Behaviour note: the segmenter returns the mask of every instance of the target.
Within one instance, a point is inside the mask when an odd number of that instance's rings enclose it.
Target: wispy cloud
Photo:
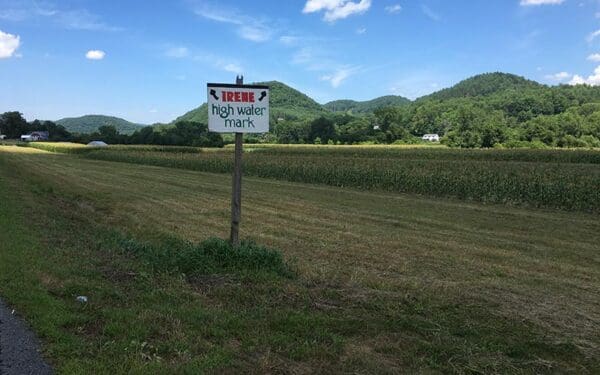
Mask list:
[[[193,47],[189,47],[184,45],[168,44],[163,47],[161,54],[167,58],[193,61],[207,65],[217,69],[238,74],[243,72],[243,68],[241,64],[234,59],[223,57],[213,53],[199,50]],[[176,80],[183,81],[188,78],[184,75],[178,75],[174,77]]]
[[[0,30],[0,59],[4,59],[16,56],[16,52],[20,45],[20,36],[7,33]]]
[[[356,65],[343,64],[339,62],[332,55],[332,50],[330,49],[316,47],[313,45],[305,45],[294,53],[291,59],[291,63],[302,67],[307,71],[317,73],[319,80],[329,82],[333,88],[337,88],[348,78],[360,72],[362,68]]]
[[[338,87],[347,79],[358,72],[360,69],[360,67],[345,66],[347,67],[341,67],[337,69],[332,73],[328,75],[321,76],[321,80],[330,82],[331,86],[334,88]]]
[[[566,0],[521,0],[520,3],[521,6],[530,6],[549,5],[557,5],[561,4]]]
[[[589,43],[593,42],[599,35],[600,37],[600,29],[589,34],[586,39]]]
[[[441,20],[443,18],[439,14],[424,4],[422,4],[421,7],[422,12],[429,18],[436,22]]]
[[[212,21],[236,25],[236,32],[241,38],[255,42],[264,42],[270,40],[275,31],[269,26],[269,20],[243,14],[236,9],[231,8],[227,8],[206,2],[201,2],[195,6],[194,13],[202,17]]]
[[[28,13],[25,11],[21,9],[2,9],[4,10],[0,10],[0,20],[2,20],[16,22],[22,21],[28,18]]]
[[[387,13],[394,14],[401,12],[402,8],[402,6],[398,4],[392,4],[394,5],[389,5],[384,8]]]
[[[302,12],[306,14],[325,11],[324,17],[323,19],[328,22],[334,22],[340,19],[343,19],[356,14],[362,14],[369,10],[373,1],[369,0],[361,0],[357,2],[346,0],[308,0],[305,5]]]
[[[367,32],[367,28],[363,27],[356,29],[356,33],[359,35],[365,34]]]
[[[600,53],[594,53],[596,54],[592,54],[587,57],[587,60],[595,62],[600,62]]]
[[[106,23],[101,21],[100,17],[85,10],[63,11],[57,11],[54,13],[48,13],[48,17],[52,17],[59,24],[68,29],[77,30],[100,31],[120,31],[124,28],[109,25]]]
[[[31,0],[24,0],[22,1],[8,1],[0,2],[0,19],[15,22],[20,22],[35,18],[44,18],[50,20],[59,26],[71,30],[108,31],[121,31],[123,28],[110,25],[103,21],[100,16],[92,13],[85,9],[65,9],[49,2],[38,2]]]

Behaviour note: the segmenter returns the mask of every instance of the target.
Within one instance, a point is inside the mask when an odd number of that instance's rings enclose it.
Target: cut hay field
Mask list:
[[[246,176],[243,185],[242,237],[280,252],[285,265],[276,260],[262,262],[264,269],[217,261],[215,269],[192,268],[205,239],[228,236],[231,175],[169,165],[157,166],[139,161],[122,163],[89,154],[161,153],[163,160],[186,159],[191,152],[164,153],[154,150],[100,150],[78,154],[54,153],[31,148],[0,146],[0,223],[4,229],[0,234],[0,294],[28,319],[45,343],[46,355],[61,373],[266,373],[599,373],[600,367],[600,221],[597,213],[578,206],[562,210],[477,202],[475,197],[416,195],[384,189],[320,182],[313,184]],[[500,161],[513,176],[525,176],[539,163],[567,181],[562,188],[582,189],[579,202],[587,202],[600,173],[593,154],[567,154],[564,162]],[[73,299],[82,293],[90,298],[89,305],[78,305]],[[295,158],[296,149],[278,157],[281,163]],[[251,166],[252,156],[275,151],[249,151],[245,156]],[[230,150],[213,153],[222,159]],[[586,175],[583,185],[574,179]]]

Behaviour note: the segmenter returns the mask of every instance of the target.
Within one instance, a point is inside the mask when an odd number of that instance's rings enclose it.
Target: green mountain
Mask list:
[[[451,87],[420,98],[412,102],[408,99],[401,96],[383,96],[369,101],[337,100],[321,105],[306,95],[278,81],[256,83],[270,86],[271,91],[270,106],[271,121],[276,123],[279,118],[290,120],[315,118],[321,115],[333,112],[342,112],[357,114],[373,113],[376,109],[387,107],[418,106],[422,103],[432,100],[443,101],[465,98],[483,98],[513,90],[519,92],[542,89],[548,87],[541,84],[516,75],[505,73],[485,73],[468,78]],[[206,103],[179,117],[170,124],[171,125],[179,121],[190,121],[207,123],[208,111]],[[164,127],[168,125],[160,125]]]
[[[504,73],[485,73],[468,78],[449,88],[444,89],[418,99],[419,101],[428,99],[441,100],[460,98],[479,97],[493,95],[493,94],[509,90],[520,90],[541,88],[545,86],[537,82],[516,75]]]
[[[275,120],[279,118],[290,119],[313,118],[317,117],[322,114],[327,113],[326,109],[318,103],[306,95],[278,81],[271,81],[267,82],[259,82],[253,84],[266,85],[270,87],[270,117]],[[171,124],[181,121],[191,121],[207,123],[208,111],[206,102],[200,106],[175,119]]]
[[[207,103],[205,103],[200,106],[194,109],[175,119],[171,124],[175,124],[176,122],[185,121],[200,122],[198,123],[208,124],[208,114]]]
[[[130,134],[146,125],[133,123],[120,118],[101,115],[87,115],[82,117],[70,118],[66,118],[56,121],[56,124],[61,125],[68,131],[72,133],[90,134],[97,131],[101,126],[112,125],[116,128],[119,133]]]
[[[337,100],[324,104],[324,107],[329,110],[335,112],[367,113],[371,113],[380,108],[392,106],[400,106],[408,104],[412,101],[401,96],[388,95],[390,96],[383,96],[372,100],[366,101],[342,100]]]

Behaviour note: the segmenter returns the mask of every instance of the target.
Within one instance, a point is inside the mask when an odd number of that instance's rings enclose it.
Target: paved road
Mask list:
[[[45,362],[40,353],[40,342],[21,319],[12,314],[12,310],[0,299],[0,375],[15,375],[42,374],[40,375],[52,374],[52,368]]]

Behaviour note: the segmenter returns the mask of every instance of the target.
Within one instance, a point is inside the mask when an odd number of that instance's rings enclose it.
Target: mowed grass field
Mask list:
[[[598,373],[600,369],[600,221],[594,212],[517,207],[373,190],[362,190],[249,177],[244,177],[242,237],[281,251],[290,274],[235,268],[184,274],[160,255],[214,237],[228,237],[231,176],[174,168],[96,160],[80,156],[7,146],[0,149],[0,220],[4,229],[0,234],[0,293],[26,317],[45,342],[47,355],[60,372],[177,373],[211,372],[354,373]],[[82,294],[90,297],[87,305],[76,304],[75,297]],[[598,173],[593,162],[582,167]]]

